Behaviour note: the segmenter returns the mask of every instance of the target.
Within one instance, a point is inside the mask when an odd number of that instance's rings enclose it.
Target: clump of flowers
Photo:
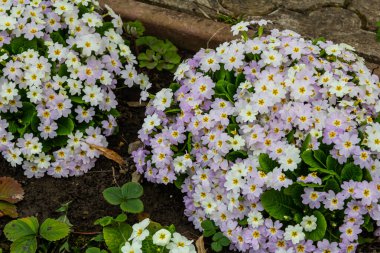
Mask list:
[[[132,252],[137,253],[153,252],[160,251],[158,252],[179,253],[196,253],[195,247],[192,241],[183,236],[175,231],[174,225],[167,228],[162,228],[158,230],[151,233],[149,226],[151,222],[148,218],[140,222],[133,225],[132,228],[133,230],[131,235],[127,242],[121,248],[121,253],[128,253]]]
[[[64,177],[83,174],[93,167],[99,153],[91,144],[99,146],[107,146],[106,136],[111,135],[117,127],[116,118],[118,114],[116,107],[117,103],[113,91],[119,79],[129,86],[136,84],[142,88],[142,98],[146,98],[148,89],[151,85],[145,75],[137,73],[134,67],[136,61],[135,57],[121,35],[123,30],[121,18],[109,8],[103,16],[97,12],[98,1],[92,0],[19,1],[3,0],[0,9],[0,152],[12,166],[22,165],[27,177],[41,177],[46,173],[54,177]]]
[[[191,59],[181,64],[174,77],[179,83],[157,93],[147,108],[145,121],[138,135],[146,146],[133,154],[137,168],[149,181],[166,184],[174,182],[182,187],[186,208],[185,213],[198,229],[205,230],[213,223],[231,242],[230,248],[244,252],[354,252],[359,242],[366,242],[380,223],[380,120],[379,79],[366,67],[363,59],[356,54],[351,46],[318,39],[310,42],[291,30],[272,30],[268,36],[263,34],[264,21],[241,22],[231,28],[235,34],[242,33],[242,38],[221,44],[217,49],[202,49]],[[252,39],[247,32],[251,25],[259,25],[258,31]]]

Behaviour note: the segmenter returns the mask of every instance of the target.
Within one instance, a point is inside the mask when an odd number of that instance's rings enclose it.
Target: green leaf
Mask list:
[[[315,171],[321,173],[329,174],[335,176],[339,179],[340,179],[340,176],[334,171],[328,169],[320,168],[309,168],[309,170],[314,172]]]
[[[362,169],[358,166],[352,163],[348,163],[344,165],[344,166],[341,173],[341,177],[343,181],[348,181],[352,179],[352,180],[360,182],[361,181],[363,177],[363,173]]]
[[[123,201],[120,205],[120,207],[123,211],[135,214],[140,213],[144,211],[144,207],[143,202],[139,199],[129,199],[125,201]]]
[[[70,231],[70,230],[69,226],[65,223],[54,219],[48,218],[41,224],[40,231],[40,236],[49,241],[55,241],[60,240],[68,236]]]
[[[314,158],[313,154],[313,151],[311,150],[305,150],[301,155],[302,160],[308,165],[313,168],[323,167],[325,166],[321,164]]]
[[[58,129],[57,130],[57,135],[64,136],[66,136],[72,133],[74,129],[74,123],[72,119],[68,118],[61,118],[57,120]]]
[[[231,88],[230,88],[230,92],[228,91],[228,86],[232,85],[234,85],[229,82],[224,80],[219,80],[216,84],[214,89],[215,93],[215,97],[221,98],[227,100],[228,100],[233,103],[234,103],[233,96],[229,93],[231,92]]]
[[[108,31],[110,29],[114,28],[114,26],[112,22],[104,22],[102,26],[101,27],[97,27],[96,30],[97,32],[103,36],[107,30]]]
[[[307,150],[308,150],[310,142],[311,142],[311,136],[312,135],[308,134],[305,139],[302,145],[301,149],[301,153],[302,153]]]
[[[325,163],[326,165],[326,158],[327,160],[325,153],[321,150],[315,150],[314,153],[314,158],[322,165],[326,168]]]
[[[139,183],[133,182],[128,182],[121,187],[121,192],[124,199],[132,199],[141,197],[143,194],[143,188]]]
[[[374,230],[374,225],[372,221],[371,222],[371,218],[368,214],[364,216],[364,224],[361,226],[366,229],[367,232],[373,232]]]
[[[336,193],[340,192],[341,189],[339,183],[335,180],[337,179],[331,178],[327,180],[324,188],[324,191],[327,192],[330,190],[334,191]]]
[[[203,234],[205,237],[209,237],[215,234],[216,232],[216,227],[213,221],[209,220],[205,220],[201,223],[201,227],[203,228]]]
[[[65,39],[64,39],[59,31],[54,31],[56,32],[52,32],[50,35],[51,38],[53,42],[62,44],[62,45],[66,46],[66,42]]]
[[[99,249],[100,248],[93,247],[88,248],[85,252],[86,253],[107,253],[107,251]]]
[[[36,51],[38,51],[38,46],[37,39],[35,38],[31,40],[29,40],[22,36],[23,37],[17,37],[13,39],[12,40],[10,44],[13,54],[18,54],[28,50],[29,49],[33,49]]]
[[[182,189],[182,186],[184,182],[188,175],[186,174],[181,174],[179,176],[178,174],[176,181],[175,179],[174,184],[178,189]]]
[[[169,87],[172,91],[173,93],[177,91],[181,86],[180,84],[176,83],[171,83]]]
[[[8,240],[13,241],[15,241],[23,237],[28,236],[36,236],[38,231],[39,225],[38,221],[36,217],[26,217],[28,218],[23,218],[11,221],[4,228],[4,234]]]
[[[244,159],[248,157],[248,155],[246,151],[237,150],[239,151],[234,151],[230,152],[226,155],[226,159],[229,161],[230,161],[234,162],[237,158],[241,158]]]
[[[58,73],[57,74],[61,77],[68,76],[68,69],[67,65],[63,63],[64,64],[61,64],[58,70]]]
[[[127,215],[123,213],[119,214],[114,220],[114,221],[119,222],[125,222],[127,219]]]
[[[211,247],[214,252],[218,252],[222,251],[223,246],[221,245],[217,242],[212,242],[211,245]]]
[[[109,187],[103,191],[103,196],[107,202],[111,204],[112,205],[119,205],[122,203],[123,199],[123,197],[122,192],[120,187]]]
[[[23,237],[22,237],[15,241],[11,244],[10,252],[13,253],[35,253],[37,249],[37,240],[35,236],[31,235]]]
[[[259,156],[259,163],[262,170],[267,173],[272,171],[277,167],[280,165],[275,161],[269,157],[269,155],[265,153],[261,153]]]
[[[334,171],[336,171],[338,166],[339,166],[339,164],[337,160],[335,159],[330,155],[328,155],[326,161],[327,169]]]
[[[294,210],[294,203],[292,197],[289,196],[284,194],[283,192],[274,190],[275,189],[271,189],[264,192],[261,196],[261,202],[266,212],[268,212],[270,216],[276,219],[281,220],[286,220],[288,216],[289,217],[292,217],[292,210]]]
[[[132,233],[132,228],[129,224],[123,223],[117,223],[116,225],[112,226],[108,226],[103,228],[103,234],[105,242],[109,250],[113,253],[119,253],[120,246],[126,242],[127,242]]]
[[[148,236],[142,243],[142,245],[141,249],[143,253],[157,253],[164,252],[166,251],[163,251],[159,248],[163,248],[159,246],[154,244],[152,238],[152,236]]]
[[[113,223],[114,220],[113,217],[109,216],[105,216],[105,217],[100,218],[95,221],[94,224],[95,225],[99,225],[103,227],[107,226]]]
[[[83,97],[77,96],[73,96],[69,98],[71,99],[71,101],[78,104],[83,104],[87,103],[81,98]]]
[[[35,105],[29,102],[22,102],[23,106],[22,109],[23,115],[21,119],[23,125],[30,125],[33,118],[37,113]]]
[[[293,184],[284,189],[284,191],[283,191],[285,195],[290,196],[293,200],[295,204],[302,207],[303,206],[301,196],[304,192],[304,188],[298,183],[293,183]]]
[[[317,228],[314,230],[310,232],[306,232],[305,230],[305,235],[306,239],[309,239],[315,241],[319,241],[323,239],[325,235],[327,227],[327,223],[325,218],[323,214],[319,211],[314,211],[313,214],[317,219]]]

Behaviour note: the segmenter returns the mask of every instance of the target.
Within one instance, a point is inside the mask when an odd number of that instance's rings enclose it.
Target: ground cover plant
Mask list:
[[[202,230],[207,237],[222,232],[213,241],[226,237],[214,250],[219,251],[231,241],[230,249],[242,251],[267,252],[355,252],[358,244],[370,241],[379,233],[380,217],[380,182],[379,174],[380,128],[379,77],[371,74],[363,59],[356,54],[354,48],[346,44],[335,44],[322,38],[313,41],[304,39],[298,34],[289,30],[280,31],[275,29],[265,36],[262,31],[266,21],[244,22],[232,26],[233,35],[241,34],[243,38],[222,44],[216,49],[203,49],[179,66],[175,74],[177,82],[157,93],[148,106],[144,123],[138,135],[146,146],[133,153],[137,169],[148,180],[155,183],[174,183],[182,188],[186,208],[185,213],[198,229]],[[253,37],[248,36],[248,29],[252,24],[259,27]]]
[[[10,249],[10,253],[26,253],[75,252],[98,253],[108,252],[115,253],[154,253],[158,252],[177,253],[195,253],[195,247],[192,241],[176,232],[174,225],[165,227],[147,218],[135,223],[129,221],[127,215],[134,215],[143,212],[143,204],[140,199],[143,194],[143,188],[140,184],[133,182],[129,182],[121,186],[107,188],[103,191],[103,195],[106,201],[112,205],[120,205],[121,213],[115,217],[109,216],[105,216],[96,220],[94,224],[102,227],[102,232],[97,235],[88,242],[84,248],[78,248],[71,245],[69,238],[73,226],[67,216],[70,203],[63,204],[57,211],[63,215],[56,219],[48,218],[43,221],[41,225],[36,217],[26,217],[11,221],[4,228],[5,237],[12,242]]]
[[[129,87],[136,85],[142,88],[142,99],[148,95],[146,91],[151,85],[146,75],[137,73],[135,68],[136,60],[127,43],[121,35],[123,30],[121,18],[110,9],[100,12],[97,1],[17,1],[2,1],[0,16],[0,141],[0,150],[4,158],[13,166],[22,165],[27,177],[41,177],[46,174],[56,177],[65,177],[83,174],[93,167],[99,154],[95,146],[107,147],[106,137],[117,131],[116,119],[119,114],[116,108],[117,102],[113,91],[117,83],[123,83]]]

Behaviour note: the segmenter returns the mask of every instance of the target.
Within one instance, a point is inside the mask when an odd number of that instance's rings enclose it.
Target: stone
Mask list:
[[[347,7],[350,9],[354,11],[358,12],[358,14],[364,18],[366,22],[366,24],[364,24],[364,28],[372,31],[376,31],[377,27],[376,26],[376,22],[380,21],[380,0],[352,0],[351,4]]]
[[[226,9],[230,10],[236,16],[260,16],[268,14],[276,10],[279,6],[282,1],[280,0],[222,0],[221,5]]]
[[[168,39],[183,49],[196,50],[207,47],[214,47],[223,42],[234,38],[230,32],[230,26],[226,24],[213,21],[212,20],[164,8],[135,1],[115,0],[100,0],[101,5],[107,4],[123,17],[125,20],[140,20],[145,26],[148,34],[163,38]]]
[[[282,1],[282,3],[283,7],[289,10],[300,11],[304,12],[305,11],[307,12],[311,10],[316,10],[316,9],[328,6],[344,6],[345,1],[343,0],[305,0],[301,1],[297,0],[285,0],[287,1]]]
[[[354,12],[346,9],[334,7],[328,7],[312,11],[307,15],[297,12],[284,9],[280,9],[264,17],[275,22],[270,28],[289,29],[299,33],[303,36],[311,39],[314,38],[323,37],[336,43],[346,43],[352,45],[360,55],[371,61],[380,63],[380,43],[377,42],[375,38],[375,33],[361,29],[362,21]]]

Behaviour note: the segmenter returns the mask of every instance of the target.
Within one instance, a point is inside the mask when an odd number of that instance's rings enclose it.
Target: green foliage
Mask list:
[[[234,17],[228,15],[222,14],[221,13],[217,16],[217,20],[221,22],[223,22],[230,25],[235,25],[240,22],[243,21],[243,17],[242,16]]]
[[[310,232],[307,232],[305,231],[306,238],[314,241],[318,241],[323,239],[325,235],[327,227],[327,223],[325,218],[323,214],[319,211],[314,211],[313,214],[317,219],[317,228],[314,230]]]
[[[24,192],[21,185],[15,180],[13,178],[7,177],[0,177],[0,217],[5,216],[9,216],[15,219],[18,215],[17,210],[15,204],[22,200],[24,195]]]
[[[281,220],[288,220],[290,216],[291,217],[293,216],[294,206],[293,198],[285,194],[281,191],[277,191],[273,189],[271,189],[264,192],[261,196],[261,202],[265,211],[269,213],[270,216],[276,219]]]
[[[380,43],[380,22],[379,20],[376,24],[377,28],[376,38],[378,42],[379,41]]]
[[[214,223],[213,221],[209,220],[204,220],[201,224],[202,229],[203,227],[203,234],[205,237],[209,237],[215,234],[217,229],[217,228]]]
[[[138,55],[139,65],[141,68],[156,69],[160,71],[165,70],[169,71],[174,72],[177,67],[181,61],[181,57],[177,53],[178,49],[168,40],[161,40],[153,36],[145,36],[139,37],[136,41],[136,46],[142,49],[140,54]]]
[[[218,232],[214,234],[212,238],[213,242],[211,243],[211,247],[213,251],[218,252],[222,251],[223,247],[226,247],[230,245],[230,240],[225,236],[224,236],[222,232]]]
[[[107,226],[103,228],[103,236],[106,244],[109,250],[113,253],[118,253],[120,248],[129,238],[132,232],[132,228],[129,224],[123,223],[119,223],[111,226]]]
[[[33,253],[37,251],[37,240],[45,240],[49,242],[60,240],[68,236],[70,229],[69,225],[63,222],[49,218],[44,221],[40,227],[37,217],[26,217],[28,218],[23,218],[12,221],[5,226],[4,231],[5,236],[8,240],[12,241],[11,248],[11,253],[17,253],[21,252],[26,253]]]
[[[261,170],[262,170],[267,173],[271,171],[275,168],[279,166],[279,164],[277,162],[270,158],[268,154],[264,153],[263,153],[259,155],[259,162]]]
[[[344,165],[344,166],[341,173],[341,177],[343,181],[347,181],[351,180],[358,181],[358,182],[362,180],[363,176],[363,172],[361,168],[358,166],[352,163],[348,163]]]
[[[229,152],[226,156],[226,159],[233,162],[238,158],[246,159],[248,156],[247,152],[245,151],[239,150],[237,151],[233,151]]]
[[[138,38],[142,36],[143,36],[144,32],[145,32],[145,28],[141,22],[139,21],[132,21],[124,23],[124,29],[127,33],[128,34],[134,37]]]
[[[103,191],[103,196],[107,202],[113,205],[120,205],[120,207],[123,211],[131,213],[139,213],[143,211],[144,207],[142,202],[139,198],[143,195],[143,189],[141,185],[137,183],[133,182],[129,182],[120,187],[112,187],[108,188]]]

